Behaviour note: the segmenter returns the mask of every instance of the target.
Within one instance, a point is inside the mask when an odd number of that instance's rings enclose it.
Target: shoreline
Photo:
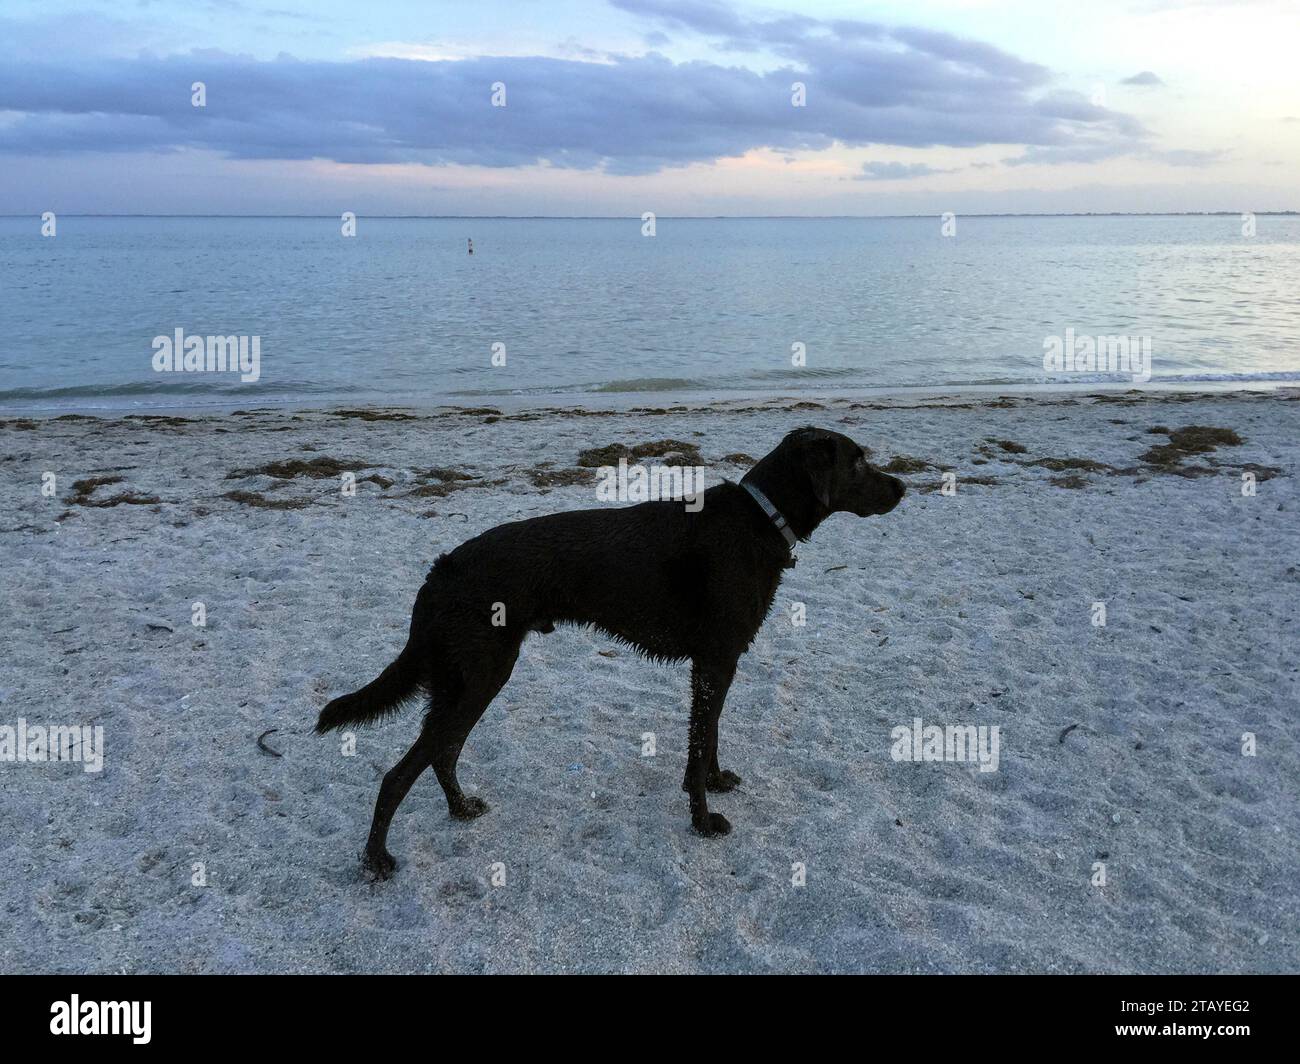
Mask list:
[[[654,408],[725,412],[741,404],[779,409],[780,404],[816,403],[828,406],[869,402],[900,406],[910,401],[944,400],[989,402],[1004,399],[1051,402],[1063,398],[1100,398],[1108,402],[1115,396],[1150,398],[1153,402],[1169,396],[1277,393],[1283,395],[1300,390],[1300,375],[1295,379],[1186,381],[1139,387],[1127,382],[1123,383],[942,385],[831,389],[784,392],[778,389],[729,391],[722,395],[710,390],[639,390],[598,392],[464,395],[447,402],[403,402],[377,397],[353,399],[330,398],[268,397],[221,400],[197,404],[163,402],[120,406],[77,403],[54,406],[0,405],[0,420],[53,420],[69,416],[111,420],[138,415],[220,417],[238,411],[301,413],[343,409],[412,412],[425,416],[446,412],[491,409],[502,415],[579,412],[632,413]]]

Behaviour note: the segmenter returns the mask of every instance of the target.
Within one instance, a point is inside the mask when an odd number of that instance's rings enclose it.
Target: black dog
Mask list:
[[[784,569],[793,564],[789,550],[835,511],[865,516],[890,512],[905,494],[903,482],[872,467],[861,448],[842,434],[807,428],[790,433],[737,484],[725,482],[704,492],[702,505],[693,513],[674,500],[562,513],[497,526],[438,558],[416,598],[408,642],[396,660],[365,688],[330,702],[319,715],[317,733],[384,717],[418,694],[430,704],[418,740],[382,781],[364,858],[367,871],[386,879],[397,867],[385,844],[391,817],[415,780],[432,764],[454,818],[471,819],[489,811],[483,800],[463,794],[456,777],[457,760],[468,734],[511,675],[523,639],[530,631],[551,632],[558,623],[591,624],[655,659],[692,661],[692,701],[684,788],[689,794],[692,825],[703,836],[727,834],[729,821],[708,808],[706,791],[730,791],[741,779],[718,766],[718,720],[740,656],[747,650],[770,608]]]

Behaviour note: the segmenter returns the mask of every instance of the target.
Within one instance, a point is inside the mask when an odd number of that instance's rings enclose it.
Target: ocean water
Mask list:
[[[1044,369],[1044,350],[1052,337],[1126,336],[1150,348],[1150,388],[1200,381],[1300,381],[1300,216],[1260,216],[1251,237],[1233,217],[959,217],[954,235],[943,235],[940,219],[657,219],[655,236],[643,236],[641,219],[358,219],[356,237],[342,237],[339,218],[59,218],[56,237],[42,237],[39,218],[0,218],[0,407],[11,409],[105,409],[322,402],[479,405],[514,397],[651,402],[658,392],[718,396],[1097,382],[1133,384],[1131,368]],[[257,336],[257,380],[241,380],[239,373],[157,371],[155,337]],[[800,344],[805,364],[791,363]]]

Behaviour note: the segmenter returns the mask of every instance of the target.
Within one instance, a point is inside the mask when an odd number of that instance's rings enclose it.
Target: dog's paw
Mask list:
[[[732,790],[742,782],[742,778],[735,773],[728,770],[720,770],[717,774],[711,773],[706,777],[706,787],[709,792],[724,793]]]
[[[703,820],[693,821],[694,830],[699,834],[705,837],[714,837],[726,835],[731,831],[731,824],[721,813],[709,812]]]
[[[398,866],[396,860],[386,849],[377,853],[367,852],[363,855],[362,862],[363,873],[373,882],[387,881],[395,872]]]
[[[490,808],[486,802],[478,797],[466,797],[454,806],[449,807],[451,817],[460,820],[472,820],[487,813]]]

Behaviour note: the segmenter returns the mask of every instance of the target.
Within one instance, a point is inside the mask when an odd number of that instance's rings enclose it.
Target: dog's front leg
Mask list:
[[[721,665],[696,660],[692,665],[692,701],[689,731],[687,764],[683,787],[689,794],[692,825],[697,832],[707,837],[728,834],[731,826],[725,817],[708,809],[707,794],[712,769],[716,766],[717,725],[725,698],[735,672],[735,661]]]

